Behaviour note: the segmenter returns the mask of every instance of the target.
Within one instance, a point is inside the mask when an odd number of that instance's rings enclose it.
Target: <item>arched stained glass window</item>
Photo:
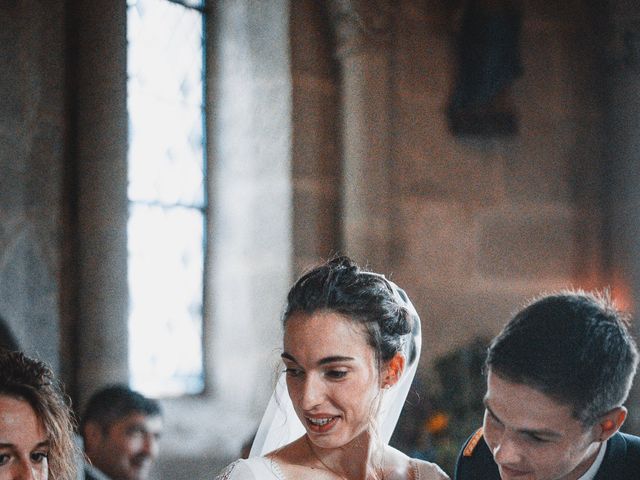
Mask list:
[[[204,13],[202,1],[128,0],[127,38],[128,42],[128,100],[129,128],[128,175],[129,218],[128,222],[129,352],[130,382],[133,388],[152,396],[174,396],[201,392],[204,387],[203,354],[203,285],[207,201],[205,185],[206,177],[204,118]]]

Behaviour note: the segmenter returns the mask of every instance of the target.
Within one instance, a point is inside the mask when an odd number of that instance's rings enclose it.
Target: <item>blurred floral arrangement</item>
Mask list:
[[[465,441],[482,423],[484,409],[482,401],[486,390],[485,379],[482,372],[488,341],[481,339],[477,339],[437,359],[434,365],[441,387],[437,392],[417,380],[408,399],[391,443],[410,456],[437,463],[452,477],[459,450]]]

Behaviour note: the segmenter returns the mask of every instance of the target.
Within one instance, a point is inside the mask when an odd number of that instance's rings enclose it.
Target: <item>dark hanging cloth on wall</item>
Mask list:
[[[497,128],[497,133],[515,133],[507,131],[515,125],[500,125],[500,120],[506,120],[506,116],[513,116],[513,112],[507,111],[501,101],[508,88],[522,73],[522,66],[520,56],[520,36],[522,21],[521,9],[512,1],[469,0],[463,12],[461,26],[457,42],[458,64],[458,75],[449,107],[449,116],[455,133],[455,120],[466,119],[473,122],[484,122],[489,124],[475,126],[489,134]]]

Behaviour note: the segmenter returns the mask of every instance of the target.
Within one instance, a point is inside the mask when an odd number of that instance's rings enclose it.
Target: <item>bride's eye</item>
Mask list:
[[[301,370],[297,368],[289,367],[284,370],[287,376],[292,377],[298,377],[303,374],[302,370]]]
[[[329,377],[333,379],[341,379],[345,377],[346,376],[348,372],[343,370],[330,370],[325,373],[328,377]]]

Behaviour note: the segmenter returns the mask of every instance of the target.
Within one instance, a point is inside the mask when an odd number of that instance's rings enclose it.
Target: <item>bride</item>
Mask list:
[[[363,271],[347,257],[338,257],[312,270],[300,278],[289,291],[284,318],[283,361],[285,368],[259,428],[248,460],[238,460],[223,470],[217,480],[439,480],[448,478],[437,465],[408,457],[388,444],[416,370],[420,351],[420,319],[404,291],[381,275]]]

